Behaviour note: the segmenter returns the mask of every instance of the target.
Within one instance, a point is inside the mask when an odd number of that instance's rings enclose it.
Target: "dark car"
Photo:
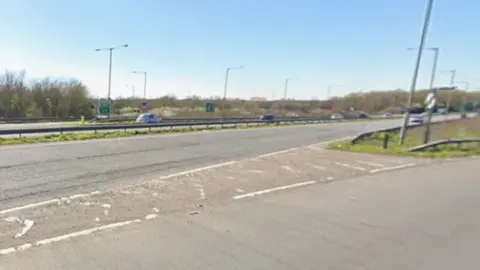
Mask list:
[[[260,116],[260,120],[263,121],[272,122],[276,120],[276,117],[274,115],[270,114],[265,114]]]

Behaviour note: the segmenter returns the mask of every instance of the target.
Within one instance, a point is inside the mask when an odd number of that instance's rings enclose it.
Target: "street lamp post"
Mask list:
[[[237,69],[242,69],[245,67],[243,66],[238,66],[234,67],[230,67],[226,69],[226,72],[224,86],[223,100],[222,109],[222,114],[225,108],[226,98],[227,94],[228,84],[230,70]]]
[[[146,100],[146,95],[147,79],[147,72],[141,71],[133,71],[134,74],[143,74],[144,76],[144,100]]]
[[[124,48],[128,47],[128,44],[124,44],[124,45],[114,47],[104,48],[99,48],[94,51],[100,52],[98,51],[109,51],[109,66],[108,85],[108,91],[107,98],[109,106],[111,106],[111,83],[112,65],[112,60],[113,50],[120,48]],[[110,117],[110,113],[109,111],[108,117]]]
[[[414,70],[413,74],[410,88],[410,92],[407,103],[407,110],[405,114],[403,124],[401,129],[398,143],[403,144],[405,139],[408,123],[410,116],[410,111],[415,91],[421,60],[426,39],[428,31],[433,5],[434,0],[428,0],[421,34],[420,43]]]
[[[288,89],[289,81],[294,80],[299,78],[297,77],[294,77],[290,78],[286,78],[284,84],[284,91],[283,102],[284,100],[283,109],[283,114],[285,114],[286,105],[286,101]]]

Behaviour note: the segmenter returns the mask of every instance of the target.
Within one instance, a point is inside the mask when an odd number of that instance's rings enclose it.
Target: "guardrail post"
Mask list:
[[[383,142],[383,146],[382,144],[383,149],[387,149],[388,147],[389,137],[389,133],[384,133]]]

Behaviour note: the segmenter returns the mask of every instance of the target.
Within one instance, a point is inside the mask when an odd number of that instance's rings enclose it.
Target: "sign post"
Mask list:
[[[205,111],[208,112],[215,112],[215,108],[214,103],[208,102],[210,103],[206,103],[205,106]]]
[[[428,143],[430,135],[430,127],[433,111],[436,104],[436,89],[432,89],[432,92],[428,94],[425,100],[425,104],[427,111],[427,118],[425,130],[423,143],[425,144]]]
[[[97,115],[100,116],[105,116],[109,117],[111,111],[110,107],[110,103],[106,100],[100,100],[98,104],[97,105]]]

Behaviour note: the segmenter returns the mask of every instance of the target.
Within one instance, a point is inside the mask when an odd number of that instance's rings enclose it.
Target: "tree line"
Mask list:
[[[167,108],[174,108],[177,116],[204,116],[213,114],[204,112],[205,103],[209,102],[214,103],[217,111],[222,111],[222,115],[256,115],[264,113],[299,115],[317,115],[327,113],[355,110],[370,113],[382,113],[386,112],[399,113],[405,110],[408,95],[407,91],[399,89],[392,91],[378,91],[349,94],[343,97],[334,97],[329,100],[268,100],[258,97],[251,98],[250,100],[238,99],[223,100],[219,97],[213,97],[205,98],[194,96],[184,99],[179,99],[173,95],[169,95],[147,100],[147,105],[150,109]],[[95,111],[92,106],[98,101],[90,95],[87,86],[77,79],[71,78],[54,78],[50,77],[37,79],[27,80],[25,71],[15,72],[6,71],[0,78],[0,117],[69,117],[78,118],[83,115],[87,118],[94,117]],[[445,106],[448,99],[451,99],[451,110],[455,111],[480,109],[480,94],[476,92],[466,92],[459,89],[442,89],[438,92],[437,99],[440,107]],[[128,107],[137,113],[145,100],[120,97],[112,100],[112,114],[122,114]],[[422,108],[424,99],[429,92],[426,90],[418,90],[413,101],[415,107]]]

